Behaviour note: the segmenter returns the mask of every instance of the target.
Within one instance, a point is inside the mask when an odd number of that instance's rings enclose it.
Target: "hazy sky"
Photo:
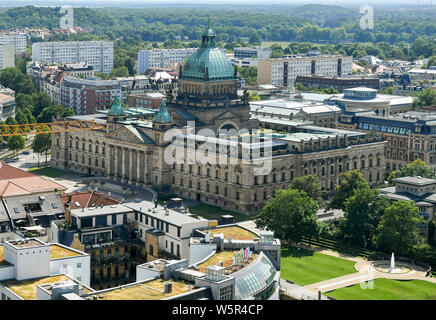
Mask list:
[[[348,5],[377,4],[398,4],[418,5],[416,4],[425,5],[429,5],[433,2],[436,7],[436,0],[358,0],[160,0],[162,1],[154,0],[128,0],[124,1],[116,0],[67,0],[63,1],[37,0],[16,0],[12,2],[8,1],[11,6],[49,2],[55,2],[61,5],[64,3],[78,3],[76,4],[85,3],[90,4],[94,3],[99,5],[111,3],[117,3],[121,5],[125,2],[140,4],[149,4],[156,3],[160,4],[167,3],[195,3],[200,4],[215,3],[213,4],[222,3],[247,3],[268,4],[268,3],[296,5],[301,4],[314,3]]]

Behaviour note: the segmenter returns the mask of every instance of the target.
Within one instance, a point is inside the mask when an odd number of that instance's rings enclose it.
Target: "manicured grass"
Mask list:
[[[47,166],[43,166],[45,167],[34,167],[27,170],[32,173],[49,177],[54,178],[67,174],[67,171],[65,171],[60,169],[54,168]]]
[[[354,268],[355,262],[323,254],[302,249],[299,250],[293,247],[283,248],[281,252],[281,277],[303,286],[357,272]]]
[[[189,207],[189,211],[192,213],[207,219],[212,219],[219,220],[221,215],[230,215],[234,216],[235,220],[235,222],[239,222],[243,221],[252,220],[254,216],[250,216],[238,213],[235,213],[218,207],[209,205],[203,203],[197,204],[199,205]]]
[[[412,280],[404,281],[385,279],[375,279],[373,282],[373,289],[362,289],[359,284],[348,287],[335,290],[326,294],[340,300],[436,300],[436,284],[421,280]],[[367,286],[372,283],[368,283]]]

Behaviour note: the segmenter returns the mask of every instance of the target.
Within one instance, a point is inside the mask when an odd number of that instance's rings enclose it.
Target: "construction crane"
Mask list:
[[[98,130],[102,130],[106,128],[102,125],[97,123],[93,120],[76,120],[72,121],[56,121],[48,123],[23,124],[21,125],[0,125],[0,136],[11,136],[43,134],[51,133],[55,133],[77,131]]]

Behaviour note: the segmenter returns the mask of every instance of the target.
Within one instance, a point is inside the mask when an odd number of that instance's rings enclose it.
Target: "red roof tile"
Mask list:
[[[64,206],[64,208],[70,196],[71,196],[70,210],[71,209],[83,208],[101,205],[102,202],[104,206],[113,205],[117,204],[121,202],[121,200],[96,191],[84,191],[86,192],[81,192],[65,193],[61,195],[61,199]],[[76,205],[76,202],[78,202],[79,206]]]
[[[13,167],[1,161],[0,162],[0,180],[9,179],[19,178],[26,177],[30,177],[37,176],[37,175],[27,171]]]

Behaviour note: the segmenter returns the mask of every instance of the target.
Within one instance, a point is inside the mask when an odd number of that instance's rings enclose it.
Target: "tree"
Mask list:
[[[320,203],[322,202],[322,199],[324,195],[324,191],[322,190],[320,182],[318,177],[314,174],[310,175],[308,175],[296,178],[292,181],[290,188],[301,191],[303,191],[313,199]]]
[[[345,209],[345,200],[352,196],[356,190],[364,188],[370,188],[364,177],[362,173],[357,169],[350,171],[339,174],[342,181],[341,180],[340,184],[335,187],[334,195],[328,207],[338,209]]]
[[[286,190],[278,190],[273,198],[264,207],[260,215],[257,216],[255,221],[258,228],[266,228],[274,232],[276,237],[285,240],[293,242],[297,242],[301,240],[303,236],[314,237],[318,237],[318,227],[316,213],[318,209],[318,205],[316,201],[310,198],[305,192],[291,189]]]
[[[45,154],[45,162],[47,162],[47,158],[48,152],[51,148],[52,137],[51,134],[37,134],[32,144],[32,151],[38,154]]]
[[[44,109],[53,105],[51,101],[49,96],[45,93],[38,93],[33,95],[34,103],[34,109],[33,111],[35,116],[37,116],[41,114]]]
[[[374,237],[374,243],[377,248],[386,252],[394,252],[401,255],[407,255],[411,253],[413,248],[422,244],[424,241],[423,237],[419,235],[419,226],[424,223],[424,219],[420,217],[418,207],[412,202],[405,200],[400,200],[389,206],[382,217],[379,225],[376,230],[376,233]]]
[[[74,115],[74,111],[71,108],[65,107],[61,105],[52,105],[52,106],[44,108],[41,114],[38,116],[37,121],[40,123],[44,123],[51,122],[53,118],[63,118]]]
[[[253,32],[250,37],[249,40],[249,44],[256,45],[256,46],[260,46],[262,41],[262,40],[258,33],[257,32]]]
[[[33,96],[28,94],[18,93],[16,96],[16,104],[17,110],[22,110],[26,108],[28,108],[32,111],[34,108],[34,101]]]
[[[111,78],[122,77],[129,77],[129,72],[127,67],[123,66],[121,67],[115,68],[110,72],[110,76]]]
[[[8,148],[13,151],[14,151],[14,153],[19,150],[21,150],[25,148],[25,140],[23,136],[10,136],[8,140]]]
[[[392,183],[394,179],[402,177],[411,176],[420,176],[426,178],[436,178],[436,171],[433,169],[422,160],[418,159],[399,170],[395,171],[394,171],[389,175],[388,180],[389,183]]]
[[[371,244],[371,241],[385,209],[389,204],[387,198],[383,197],[379,197],[380,193],[378,189],[372,189],[363,187],[354,192],[354,194],[345,201],[345,214],[344,218],[340,223],[341,238],[349,245],[351,244],[366,248],[368,244]]]
[[[31,78],[21,72],[18,68],[14,67],[9,67],[1,70],[0,73],[0,84],[15,91],[18,95],[18,93],[32,94],[36,92],[36,90]]]

